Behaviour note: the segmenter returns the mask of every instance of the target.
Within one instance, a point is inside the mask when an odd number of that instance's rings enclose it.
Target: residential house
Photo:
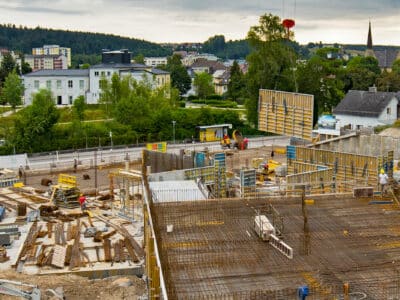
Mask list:
[[[82,70],[78,69],[69,69],[65,70],[41,70],[24,75],[23,80],[25,89],[24,93],[25,105],[29,105],[32,103],[33,95],[41,89],[46,89],[51,90],[56,100],[56,105],[71,105],[76,98],[80,96],[86,97],[89,90],[89,70],[87,69]]]
[[[32,51],[32,55],[42,55],[46,56],[50,55],[65,56],[67,61],[67,67],[71,67],[71,48],[63,47],[58,46],[60,45],[44,45],[43,47],[33,48]]]
[[[68,69],[68,65],[67,58],[63,55],[25,55],[25,61],[32,69],[34,71],[46,69],[55,70]]]
[[[220,70],[224,70],[224,71],[228,69],[223,63],[217,61],[213,61],[202,58],[197,60],[190,66],[190,69],[195,73],[200,73],[205,72],[211,75],[214,74],[215,71]]]
[[[215,94],[221,95],[225,94],[228,90],[228,86],[230,78],[230,74],[229,70],[218,70],[214,72],[213,77],[213,81],[215,92]]]
[[[94,104],[98,103],[100,97],[101,91],[101,80],[106,79],[110,81],[114,73],[120,74],[124,71],[134,70],[132,69],[142,70],[146,69],[146,66],[141,64],[121,63],[103,63],[91,66],[89,70],[89,78],[90,90],[87,96],[86,100],[88,104]]]
[[[145,57],[144,60],[144,64],[147,66],[155,67],[165,65],[167,64],[167,57]]]
[[[191,54],[186,56],[182,58],[182,64],[187,67],[192,66],[196,61],[200,60],[215,61],[215,63],[218,59],[219,58],[212,54],[202,53],[200,54]]]
[[[215,93],[219,95],[223,95],[227,90],[229,79],[230,78],[229,67],[226,67],[223,63],[216,61],[211,61],[204,59],[199,59],[194,62],[190,68],[190,73],[193,78],[196,74],[205,72],[212,75]]]
[[[122,76],[129,76],[129,75],[138,82],[145,80],[146,81],[151,85],[152,89],[155,89],[160,88],[167,85],[168,87],[170,84],[170,73],[166,71],[158,69],[153,68],[151,69],[134,69],[124,70],[120,72],[121,77]]]
[[[333,111],[337,121],[337,129],[346,126],[353,130],[360,129],[364,127],[371,127],[371,128],[382,125],[392,125],[398,118],[400,111],[399,101],[400,97],[400,93],[384,92],[377,92],[376,87],[372,87],[367,91],[350,90],[336,107]]]

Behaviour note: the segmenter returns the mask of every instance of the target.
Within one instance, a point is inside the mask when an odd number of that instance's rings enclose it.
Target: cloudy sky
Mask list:
[[[203,42],[213,35],[222,34],[229,40],[244,39],[251,25],[257,25],[259,16],[265,13],[271,13],[284,18],[292,18],[296,20],[295,39],[302,44],[310,42],[332,42],[365,44],[367,39],[368,21],[372,22],[373,44],[400,45],[400,0],[228,0],[82,0],[0,0],[0,22],[33,27],[39,26],[49,28],[108,33],[157,42]]]

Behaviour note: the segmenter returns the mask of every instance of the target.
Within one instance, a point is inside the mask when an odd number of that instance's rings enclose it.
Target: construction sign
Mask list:
[[[167,151],[167,143],[165,142],[162,142],[158,143],[149,143],[146,145],[146,149],[150,151],[156,151],[164,153]]]
[[[283,135],[296,137],[311,141],[312,140],[313,116],[314,96],[312,95],[280,91],[272,90],[260,89],[259,94],[258,112],[259,114],[258,128],[259,130]]]

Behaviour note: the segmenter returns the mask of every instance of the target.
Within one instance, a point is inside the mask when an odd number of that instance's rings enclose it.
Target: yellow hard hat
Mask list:
[[[382,174],[386,173],[385,172],[383,168],[381,168],[380,173]]]

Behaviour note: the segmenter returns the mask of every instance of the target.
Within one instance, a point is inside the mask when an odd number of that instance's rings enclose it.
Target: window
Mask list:
[[[109,70],[107,73],[107,76],[110,76],[111,74],[111,72]]]
[[[61,80],[58,80],[56,81],[57,89],[61,89]]]
[[[72,88],[73,86],[73,81],[72,80],[68,80],[68,88]]]
[[[387,109],[387,113],[388,115],[391,114],[391,108],[389,106]]]
[[[84,89],[84,80],[80,80],[79,83],[79,85],[80,89]]]
[[[61,105],[62,103],[62,96],[57,96],[57,105]]]
[[[99,76],[99,72],[97,71],[95,71],[94,74],[95,76]]]
[[[38,90],[39,86],[39,82],[40,81],[36,80],[34,82],[34,88],[37,88]]]
[[[51,80],[47,80],[46,83],[46,87],[49,91],[51,88]]]
[[[101,71],[101,76],[105,76],[105,71]]]
[[[73,97],[71,96],[69,96],[69,104],[72,105],[73,101]]]

